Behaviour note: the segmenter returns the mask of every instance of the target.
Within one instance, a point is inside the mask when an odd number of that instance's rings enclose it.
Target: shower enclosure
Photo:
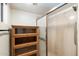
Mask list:
[[[40,35],[39,39],[40,43],[39,42],[40,46],[40,49],[39,47],[40,51],[40,56],[46,56],[46,16],[43,17],[37,21],[37,26],[39,26],[40,31]]]
[[[55,11],[50,13],[43,17],[38,20],[37,21],[37,26],[39,26],[40,30],[40,39],[45,39],[45,40],[42,45],[40,42],[41,55],[44,53],[45,56],[46,54],[45,50],[46,52],[47,50],[47,55],[50,56],[76,56],[77,54],[77,9],[76,11],[77,4],[71,3],[69,3],[65,5]],[[46,46],[46,50],[45,48]],[[43,51],[45,52],[42,52]]]

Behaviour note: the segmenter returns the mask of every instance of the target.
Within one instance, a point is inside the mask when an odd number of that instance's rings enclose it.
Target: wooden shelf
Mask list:
[[[39,34],[37,33],[29,33],[25,34],[14,34],[14,37],[17,38],[26,37],[37,36]]]
[[[22,53],[20,54],[21,53],[16,53],[17,56],[29,56],[38,52],[38,50],[35,50],[27,53],[26,51],[26,53]]]
[[[28,28],[35,29],[39,27],[37,26],[25,26],[17,25],[19,26],[15,25],[12,25],[13,28]]]
[[[30,46],[35,45],[39,42],[31,42],[29,43],[19,44],[14,46],[15,49],[17,49]]]
[[[20,26],[14,25],[16,26],[13,25],[11,30],[11,34],[10,32],[11,36],[10,39],[11,37],[10,44],[10,48],[11,46],[10,51],[11,51],[10,54],[12,56],[38,56],[39,54],[39,28],[36,26]]]

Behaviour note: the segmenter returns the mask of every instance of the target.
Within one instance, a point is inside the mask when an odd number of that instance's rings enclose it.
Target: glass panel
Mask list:
[[[15,53],[16,51],[16,56],[21,54],[30,52],[36,50],[36,45],[31,45],[33,46],[23,47],[25,48],[16,49],[16,50]]]
[[[36,33],[36,29],[34,28],[35,29],[25,28],[16,28],[15,30],[15,34],[19,34],[28,33]]]
[[[76,55],[76,46],[74,42],[75,38],[74,35],[76,34],[75,31],[75,22],[77,18],[77,14],[73,9],[72,7],[69,8],[68,9],[61,12],[59,12],[56,14],[54,16],[52,12],[49,16],[48,14],[48,55],[51,56],[71,56]]]
[[[40,55],[42,56],[46,56],[46,16],[44,16],[44,17],[38,20],[37,22],[37,26],[39,26],[40,32]]]
[[[35,42],[37,41],[35,36],[33,37],[27,37],[17,38],[16,37],[15,42],[16,46],[18,44],[28,43]]]

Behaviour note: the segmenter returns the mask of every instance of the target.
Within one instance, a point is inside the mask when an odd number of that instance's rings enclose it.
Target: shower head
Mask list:
[[[73,9],[76,13],[77,9],[77,6],[73,6]]]

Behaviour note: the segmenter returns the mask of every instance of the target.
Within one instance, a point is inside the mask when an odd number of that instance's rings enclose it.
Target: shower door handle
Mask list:
[[[77,37],[75,33],[74,38],[74,44],[77,45]]]
[[[77,22],[75,23],[74,32],[74,44],[77,45]]]

